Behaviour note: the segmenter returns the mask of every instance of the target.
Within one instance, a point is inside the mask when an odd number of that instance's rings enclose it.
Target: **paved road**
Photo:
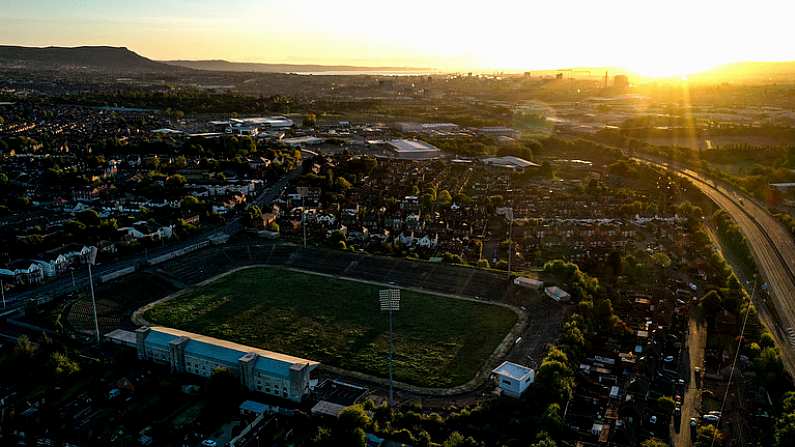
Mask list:
[[[95,280],[102,275],[126,268],[137,266],[148,259],[197,244],[215,235],[226,234],[231,236],[242,230],[239,216],[232,219],[221,228],[203,232],[186,241],[160,248],[151,250],[144,254],[111,263],[97,265],[94,269],[93,274]],[[67,294],[77,289],[82,289],[88,287],[88,273],[87,268],[81,268],[74,272],[74,281],[72,275],[67,275],[32,289],[26,290],[6,297],[6,311],[20,308],[30,299],[48,299]],[[290,181],[299,175],[301,170],[300,166],[261,192],[251,203],[259,206],[268,205],[278,198]]]
[[[704,357],[706,344],[706,325],[692,314],[688,324],[687,351],[687,367],[688,371],[687,388],[683,397],[681,417],[679,421],[672,421],[671,430],[672,447],[688,447],[692,445],[689,423],[690,418],[701,419],[698,410],[700,406],[700,390],[698,386],[701,382],[696,380],[695,367],[703,368]]]
[[[767,283],[770,298],[769,302],[756,301],[761,321],[773,332],[785,366],[790,375],[795,378],[795,320],[795,243],[791,234],[766,209],[752,198],[736,191],[724,184],[706,178],[698,173],[683,167],[645,158],[640,160],[666,166],[673,171],[685,176],[710,199],[732,216],[750,245],[762,278]],[[793,336],[788,335],[788,331],[793,331]]]

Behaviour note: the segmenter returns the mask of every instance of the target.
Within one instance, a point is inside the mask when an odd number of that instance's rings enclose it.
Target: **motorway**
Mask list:
[[[757,297],[755,303],[761,320],[774,335],[785,367],[791,376],[795,378],[795,317],[795,242],[787,229],[768,212],[766,208],[751,197],[736,191],[729,186],[706,178],[700,174],[685,167],[645,157],[639,159],[636,155],[636,160],[661,166],[686,177],[709,198],[733,218],[750,244],[759,271],[767,287],[770,299],[765,301]]]
[[[93,275],[96,284],[98,278],[105,274],[131,267],[137,267],[148,259],[197,244],[215,235],[225,234],[231,236],[240,232],[243,228],[240,222],[241,216],[237,216],[228,222],[222,227],[203,232],[189,240],[152,250],[144,254],[105,264],[99,264],[94,268]],[[21,308],[30,299],[46,302],[56,297],[68,294],[76,289],[80,290],[88,287],[88,268],[82,268],[79,272],[75,271],[73,276],[65,276],[37,287],[20,292],[6,297],[6,308],[2,310],[2,314]],[[277,182],[264,189],[251,203],[259,206],[268,205],[278,198],[290,181],[299,175],[301,170],[300,166],[284,176]]]

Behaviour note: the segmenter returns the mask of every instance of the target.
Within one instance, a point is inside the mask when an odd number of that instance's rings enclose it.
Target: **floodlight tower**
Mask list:
[[[100,333],[98,323],[97,310],[94,290],[92,270],[92,265],[95,265],[97,253],[97,249],[96,246],[90,246],[86,261],[88,265],[89,279],[93,310],[93,314],[95,326],[96,334],[97,344],[101,343]]]
[[[385,289],[379,291],[380,311],[388,311],[389,331],[389,405],[392,406],[394,402],[393,395],[393,353],[394,349],[393,338],[393,312],[399,311],[400,295],[400,289]]]

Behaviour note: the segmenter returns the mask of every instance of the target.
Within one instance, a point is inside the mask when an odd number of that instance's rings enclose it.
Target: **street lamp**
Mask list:
[[[90,288],[93,310],[93,314],[95,326],[96,334],[97,344],[101,344],[100,333],[98,323],[97,311],[96,304],[93,281],[92,269],[92,265],[94,265],[96,260],[97,250],[96,246],[90,246],[86,261],[88,265],[89,278],[90,284]]]
[[[388,311],[389,329],[389,405],[392,406],[394,402],[393,395],[393,353],[394,349],[393,338],[393,311],[399,311],[400,299],[400,289],[385,289],[379,291],[380,311]]]

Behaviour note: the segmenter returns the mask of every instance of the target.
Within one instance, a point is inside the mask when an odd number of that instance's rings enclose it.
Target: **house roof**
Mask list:
[[[534,372],[531,368],[521,365],[506,361],[503,362],[503,363],[492,371],[494,374],[505,377],[511,378],[518,381],[524,381]]]
[[[268,406],[262,403],[250,400],[246,400],[238,407],[242,411],[247,411],[252,412],[257,414],[261,414],[265,412]]]

